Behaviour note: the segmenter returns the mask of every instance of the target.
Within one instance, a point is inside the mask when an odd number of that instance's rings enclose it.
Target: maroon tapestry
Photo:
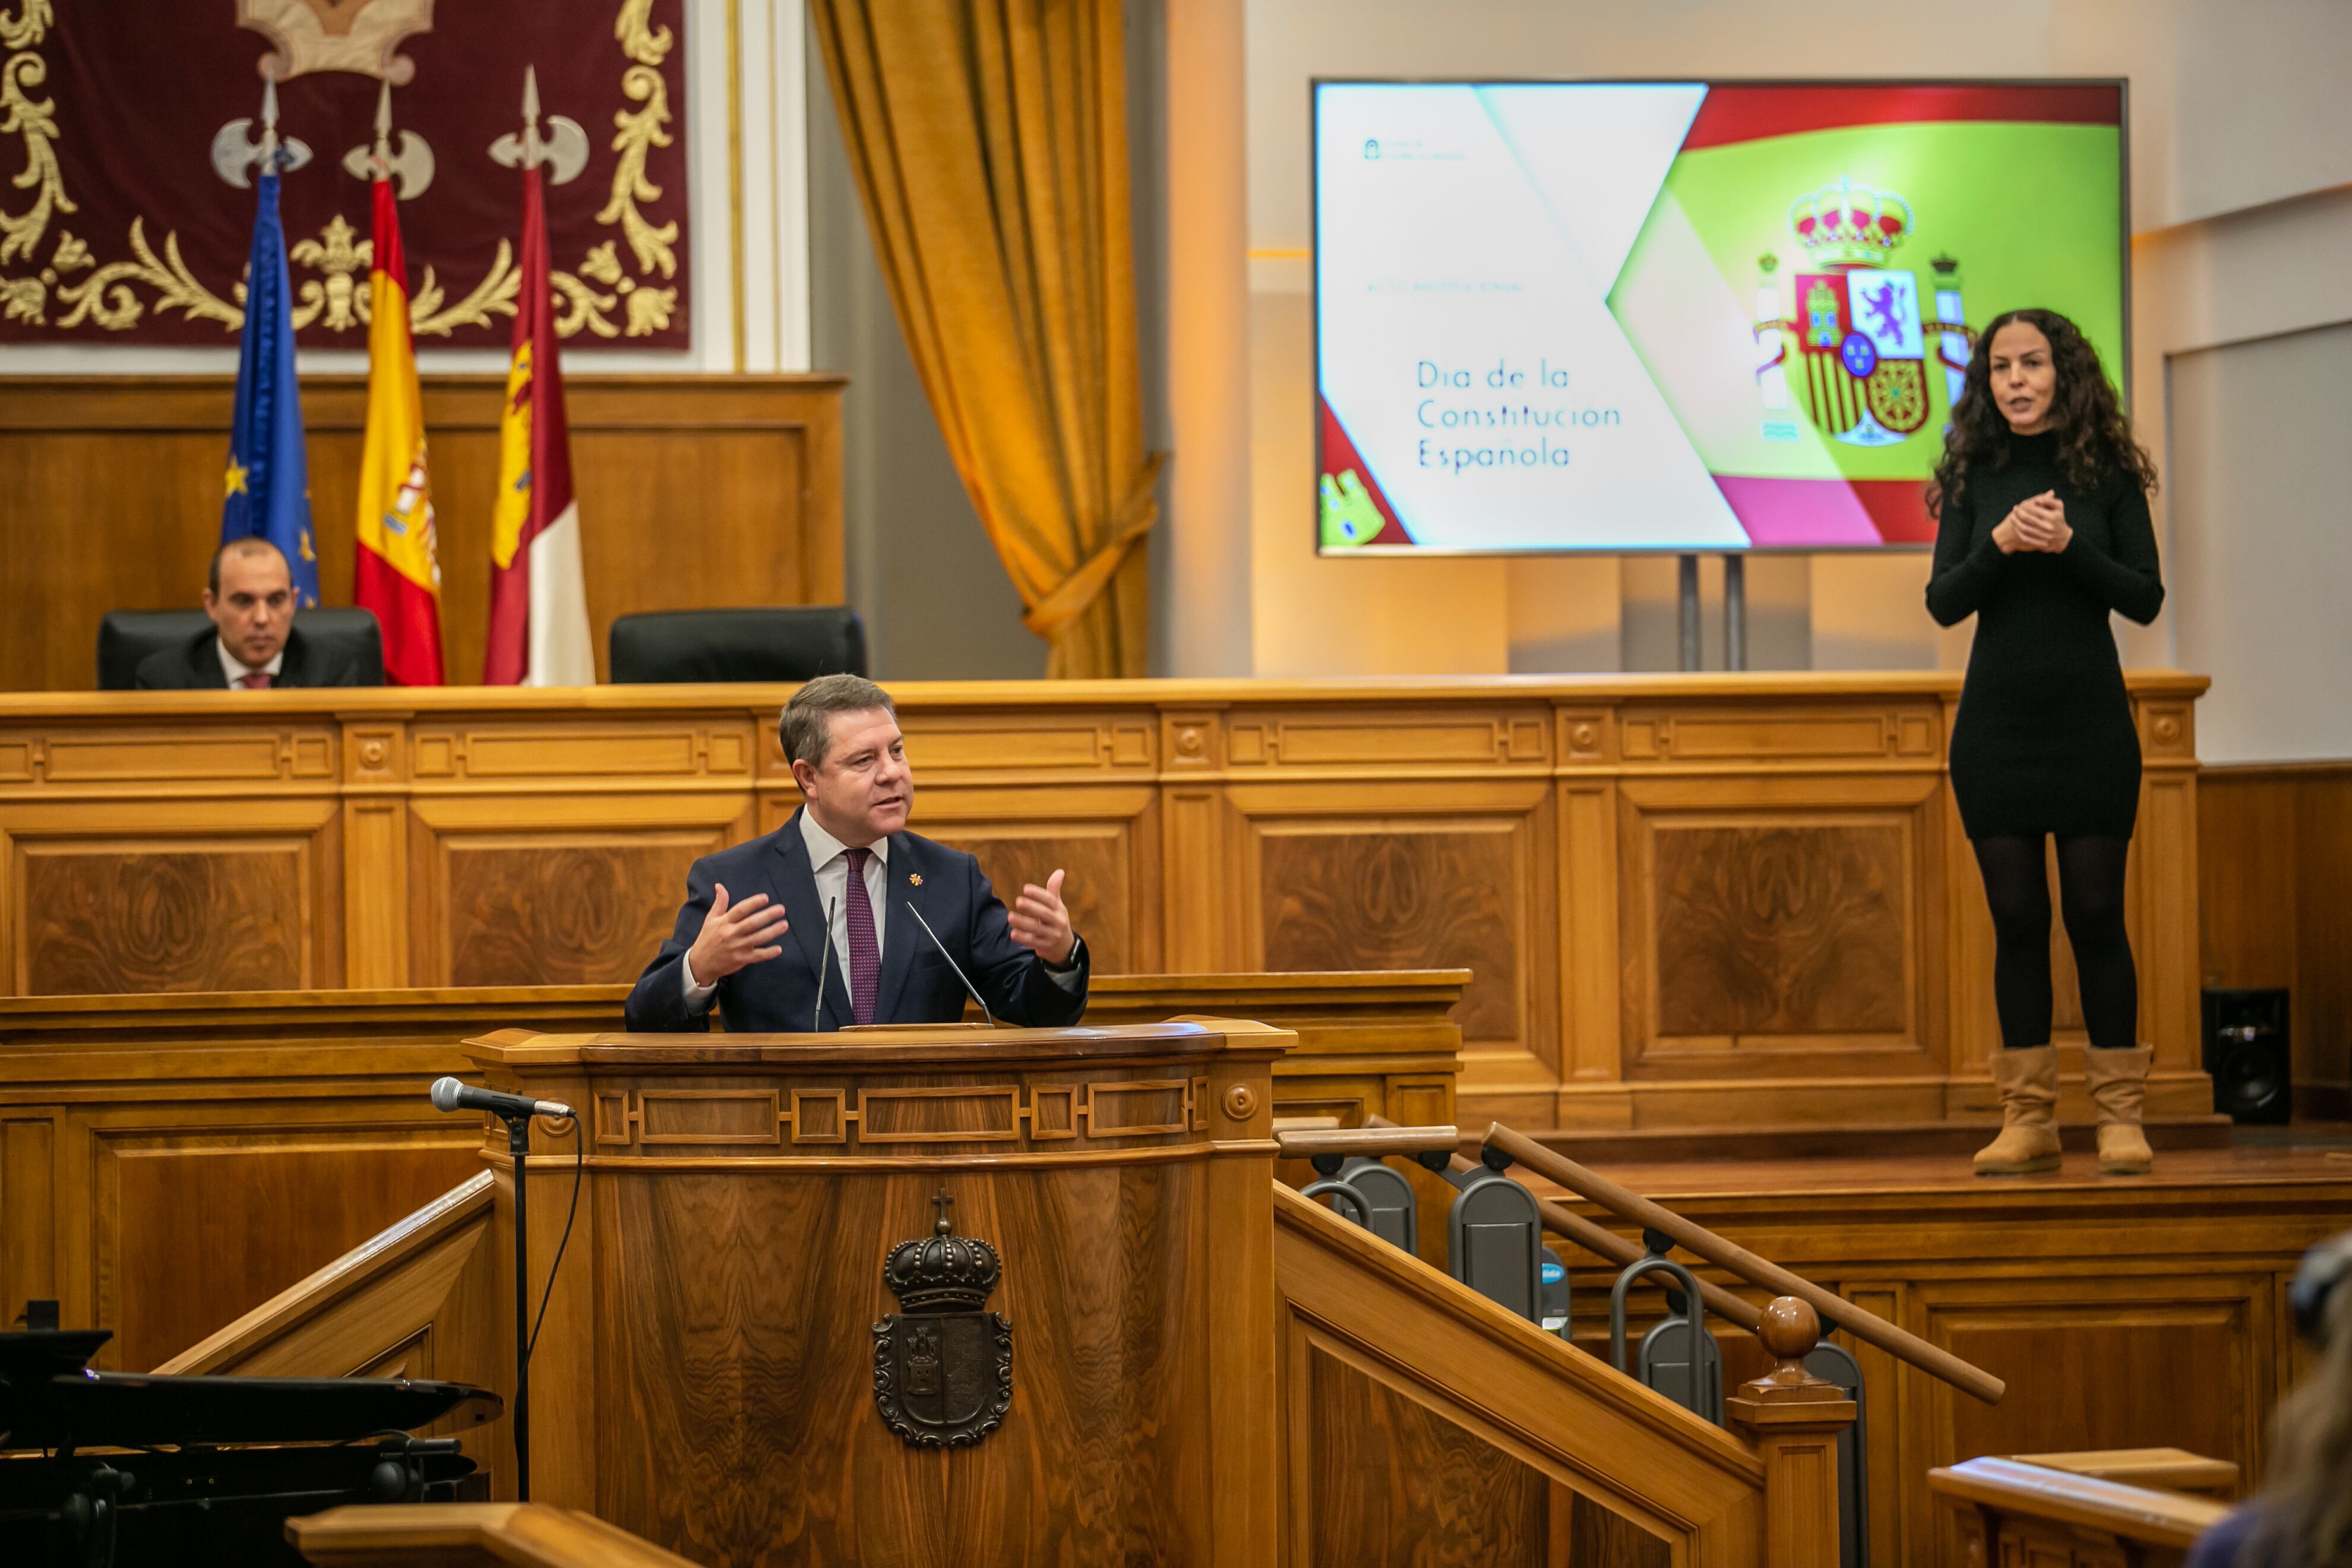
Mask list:
[[[239,329],[255,197],[215,169],[215,138],[232,150],[258,140],[265,71],[277,80],[279,135],[307,143],[312,158],[280,182],[299,341],[305,347],[365,347],[370,187],[344,165],[350,150],[372,145],[381,82],[393,81],[394,149],[421,138],[434,165],[429,184],[399,208],[417,345],[506,348],[513,327],[521,177],[489,156],[492,143],[520,129],[525,66],[535,67],[541,115],[572,120],[586,132],[583,172],[545,195],[561,333],[572,347],[687,348],[690,344],[683,0],[0,0],[0,342],[233,345]],[[243,142],[227,127],[249,120]]]

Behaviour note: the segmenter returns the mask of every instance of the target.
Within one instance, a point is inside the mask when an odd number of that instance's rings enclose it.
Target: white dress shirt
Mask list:
[[[801,832],[809,856],[820,903],[830,910],[830,936],[835,962],[848,975],[848,914],[845,907],[848,873],[847,847],[820,825],[805,806],[799,814]],[[888,840],[876,839],[864,867],[863,879],[873,919],[877,963],[886,939]],[[699,1014],[710,1008],[718,983],[698,984],[690,967],[690,952],[681,955],[680,970],[688,1012]],[[1049,977],[1066,991],[1074,991],[1077,984],[1076,949],[1074,943],[1070,964],[1066,970],[1045,969]]]
[[[265,664],[260,666],[248,666],[238,660],[229,652],[225,644],[216,636],[215,644],[228,686],[237,689],[243,678],[252,673],[266,672],[271,676],[273,686],[281,670],[284,658],[283,647]]]
[[[835,962],[846,975],[848,968],[848,913],[845,906],[848,873],[847,847],[819,824],[812,812],[804,808],[799,814],[800,829],[808,852],[820,905],[831,910],[830,937]],[[885,942],[888,842],[885,837],[875,841],[864,868],[863,879],[873,920],[877,963]],[[716,983],[698,984],[691,973],[689,954],[681,956],[681,973],[689,1012],[707,1011],[716,992]]]

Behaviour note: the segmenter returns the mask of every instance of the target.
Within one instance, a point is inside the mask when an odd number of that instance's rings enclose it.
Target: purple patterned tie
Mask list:
[[[872,853],[868,847],[853,847],[844,850],[848,870],[845,899],[850,983],[855,1024],[866,1025],[873,1022],[879,968],[878,948],[873,912],[863,870]]]

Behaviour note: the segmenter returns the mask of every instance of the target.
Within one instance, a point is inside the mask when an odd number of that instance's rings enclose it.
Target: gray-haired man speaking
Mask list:
[[[835,675],[808,682],[784,709],[779,732],[805,803],[780,830],[696,861],[673,934],[642,974],[625,1005],[626,1027],[635,1032],[704,1031],[715,1005],[730,1033],[812,1032],[870,1023],[952,1022],[963,1014],[967,976],[992,1016],[1026,1027],[1073,1025],[1085,1010],[1088,959],[1060,896],[1063,872],[1024,889],[1008,911],[972,857],[905,830],[914,786],[891,700],[880,687],[857,676]]]

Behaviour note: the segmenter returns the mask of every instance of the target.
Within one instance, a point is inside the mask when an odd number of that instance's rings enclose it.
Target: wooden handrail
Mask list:
[[[1759,1287],[1806,1301],[1825,1320],[1988,1404],[1998,1403],[2006,1391],[2004,1382],[1968,1362],[1899,1328],[1786,1269],[1499,1123],[1491,1124],[1484,1142],[1536,1173],[1633,1222],[1661,1231],[1692,1252]]]
[[[1547,1229],[1622,1268],[1647,1257],[1643,1247],[1549,1200],[1538,1199],[1538,1215]],[[1698,1281],[1703,1300],[1708,1311],[1753,1332],[1760,1326],[1762,1310],[1710,1281]],[[1450,1163],[1450,1168],[1457,1173],[1477,1169],[1476,1163],[1456,1154]],[[1367,1127],[1390,1128],[1398,1125],[1378,1115],[1365,1117]]]
[[[693,1568],[689,1561],[588,1514],[539,1504],[497,1502],[343,1506],[286,1522],[286,1537],[310,1563],[373,1568],[379,1564],[469,1564],[493,1561],[515,1568]]]
[[[1370,1156],[1417,1153],[1458,1148],[1459,1130],[1451,1126],[1402,1127],[1383,1121],[1381,1125],[1350,1129],[1277,1128],[1274,1134],[1283,1158],[1310,1158],[1319,1155]]]
[[[2154,1490],[2005,1458],[1980,1458],[1929,1471],[1929,1489],[1948,1498],[2028,1516],[2104,1531],[2140,1543],[2185,1548],[2231,1510],[2228,1505],[2184,1494]]]

